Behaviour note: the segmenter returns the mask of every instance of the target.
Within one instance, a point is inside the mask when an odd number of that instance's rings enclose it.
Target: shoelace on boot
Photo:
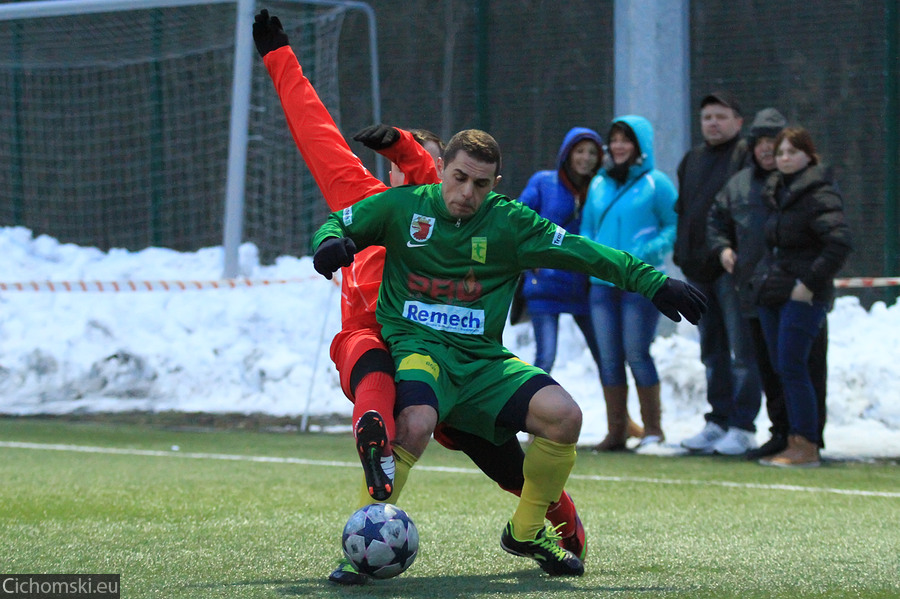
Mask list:
[[[561,524],[554,527],[545,526],[543,537],[534,540],[539,546],[553,554],[557,559],[563,559],[566,555],[567,551],[561,547],[558,543],[562,538],[559,529],[563,524]]]

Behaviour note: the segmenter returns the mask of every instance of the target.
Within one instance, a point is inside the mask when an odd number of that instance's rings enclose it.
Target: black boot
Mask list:
[[[754,461],[758,460],[762,458],[777,454],[785,450],[788,443],[787,436],[779,433],[773,433],[772,437],[765,443],[758,448],[748,451],[745,455],[746,459]]]

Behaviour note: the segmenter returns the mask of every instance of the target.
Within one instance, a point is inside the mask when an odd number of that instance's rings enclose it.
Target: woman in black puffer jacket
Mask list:
[[[751,284],[756,296],[760,320],[772,362],[783,383],[790,427],[787,450],[762,460],[762,464],[777,466],[819,466],[819,438],[817,401],[807,365],[810,349],[834,300],[834,278],[852,249],[850,231],[844,217],[842,198],[827,169],[821,165],[810,134],[801,127],[788,127],[775,140],[777,170],[767,180],[762,196],[772,210],[765,225],[767,255],[758,264]]]

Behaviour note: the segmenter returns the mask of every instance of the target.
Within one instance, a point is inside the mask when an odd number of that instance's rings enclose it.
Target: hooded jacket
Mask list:
[[[762,196],[771,210],[765,224],[767,251],[765,258],[758,263],[751,282],[757,305],[779,305],[788,301],[796,280],[800,281],[813,292],[813,301],[831,305],[834,298],[834,278],[852,249],[851,233],[844,216],[842,199],[827,168],[821,165],[813,165],[795,174],[787,185],[781,172],[775,171],[768,177]]]
[[[718,257],[725,248],[732,248],[736,253],[736,261],[733,273],[734,282],[739,294],[742,312],[747,318],[756,318],[757,312],[750,283],[756,265],[766,253],[766,246],[764,229],[770,210],[762,197],[765,184],[772,171],[765,170],[756,161],[752,151],[750,155],[751,165],[735,174],[717,195],[707,220],[707,242],[714,256]],[[786,118],[774,108],[767,108],[758,112],[751,126],[748,141],[751,148],[755,147],[756,140],[761,137],[775,137],[787,124]]]
[[[594,141],[600,150],[603,145],[601,136],[590,128],[574,127],[566,134],[558,152],[556,160],[556,170],[540,170],[531,177],[519,198],[522,203],[536,211],[539,215],[561,226],[570,233],[580,234],[584,197],[578,198],[576,190],[566,175],[564,167],[569,155],[576,144],[585,139]],[[542,268],[525,272],[523,294],[527,301],[529,313],[557,313],[588,314],[588,276],[581,274],[556,269]]]
[[[640,158],[630,166],[624,182],[616,181],[605,168],[591,181],[582,221],[581,234],[599,243],[625,251],[646,262],[661,269],[666,254],[672,250],[676,233],[677,216],[673,209],[677,195],[675,187],[667,175],[655,168],[652,125],[646,118],[634,115],[625,115],[614,120],[613,124],[620,123],[631,129],[637,142]],[[604,280],[592,278],[591,283],[610,285]]]

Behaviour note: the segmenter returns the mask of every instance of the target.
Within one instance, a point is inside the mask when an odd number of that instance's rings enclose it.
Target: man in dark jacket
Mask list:
[[[762,199],[762,192],[769,174],[775,170],[774,138],[787,123],[785,117],[774,108],[765,108],[757,113],[751,126],[747,145],[752,148],[751,165],[735,174],[718,194],[708,217],[707,236],[708,245],[719,260],[725,271],[731,274],[740,299],[741,309],[751,335],[766,401],[767,412],[771,423],[772,438],[757,449],[752,449],[754,442],[743,443],[743,435],[733,435],[732,443],[718,442],[715,452],[730,455],[746,454],[748,459],[757,459],[778,453],[786,448],[789,427],[782,386],[770,360],[759,322],[758,314],[749,284],[756,265],[766,252],[764,228],[770,209]],[[809,365],[819,404],[820,432],[825,423],[826,359],[828,337],[826,322],[813,345]],[[743,420],[749,421],[756,416],[747,414]]]
[[[746,140],[740,136],[743,120],[738,102],[732,93],[718,90],[702,98],[700,115],[703,143],[687,152],[678,166],[679,196],[675,209],[679,216],[673,259],[687,278],[709,298],[709,309],[699,326],[701,359],[706,369],[708,402],[712,410],[705,415],[706,425],[700,433],[682,441],[681,446],[695,453],[735,452],[735,447],[744,447],[739,453],[755,447],[754,420],[761,404],[761,384],[750,334],[742,314],[732,275],[724,270],[717,254],[712,252],[706,240],[707,219],[716,195],[731,177],[745,166],[749,160]]]

